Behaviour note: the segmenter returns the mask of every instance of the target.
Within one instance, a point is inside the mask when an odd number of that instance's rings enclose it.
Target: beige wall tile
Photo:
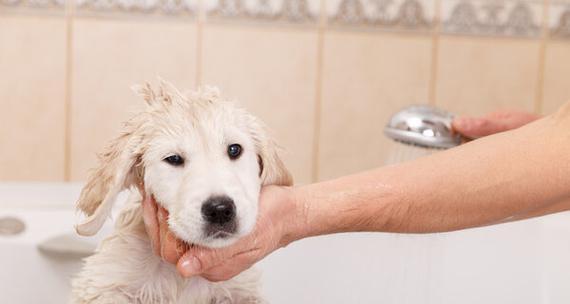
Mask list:
[[[544,87],[543,91],[544,95],[542,108],[542,112],[545,114],[553,113],[557,109],[566,102],[570,101],[570,41],[554,41],[547,45],[544,76]]]
[[[72,119],[71,152],[72,180],[85,180],[89,169],[96,165],[96,153],[101,151],[108,141],[115,137],[120,130],[122,122],[129,118],[136,109],[143,105],[142,101],[131,92],[130,88],[132,84],[148,81],[156,82],[157,76],[161,76],[181,88],[194,88],[196,71],[196,27],[193,23],[152,21],[147,23],[141,20],[79,19],[75,21],[73,43]]]
[[[240,104],[263,120],[269,126],[277,140],[285,149],[284,158],[297,183],[308,183],[311,179],[315,89],[317,61],[317,34],[315,30],[290,28],[264,28],[249,26],[205,25],[203,36],[203,83],[219,86],[225,96],[238,100]]]
[[[57,181],[64,179],[65,87],[66,26],[63,18],[20,17],[0,15],[0,88],[0,103],[2,110],[0,114],[0,180],[24,180]]]
[[[390,115],[406,105],[427,103],[430,72],[431,48],[431,40],[428,36],[399,35],[357,32],[327,32],[325,37],[323,71],[322,114],[319,163],[319,178],[323,180],[383,165],[392,150],[393,144],[383,135],[383,129]]]
[[[467,114],[474,115],[505,108],[519,109],[533,111],[536,94],[539,65],[539,52],[540,44],[539,40],[513,39],[503,39],[448,36],[440,39],[437,92],[436,103],[443,108],[458,114]]]

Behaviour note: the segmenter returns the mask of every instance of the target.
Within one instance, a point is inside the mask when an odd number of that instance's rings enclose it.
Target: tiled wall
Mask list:
[[[82,180],[96,161],[95,153],[120,129],[120,123],[142,104],[130,91],[129,85],[161,76],[184,88],[193,88],[201,84],[213,84],[266,121],[287,151],[284,157],[299,183],[330,178],[382,165],[394,146],[382,135],[382,129],[390,114],[410,103],[431,103],[460,114],[479,114],[501,108],[517,108],[540,113],[550,113],[570,98],[570,1],[535,0],[202,0],[0,0],[0,161],[0,180]]]

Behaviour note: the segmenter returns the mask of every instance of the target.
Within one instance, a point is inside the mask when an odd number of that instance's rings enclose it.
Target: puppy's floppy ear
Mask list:
[[[293,182],[292,176],[285,166],[278,153],[279,148],[277,144],[269,137],[267,129],[264,124],[254,117],[249,115],[248,125],[250,133],[255,144],[257,153],[261,180],[263,185],[272,185],[291,186]]]
[[[100,162],[99,166],[91,175],[82,191],[76,207],[88,216],[77,225],[76,230],[78,234],[88,236],[93,235],[98,232],[110,213],[117,196],[122,190],[126,188],[142,181],[141,167],[136,166],[142,154],[141,148],[142,136],[136,134],[137,129],[134,124],[126,125],[129,130],[113,141],[100,156]]]
[[[272,140],[268,139],[260,148],[258,151],[258,161],[260,169],[260,176],[262,181],[262,185],[270,185],[291,186],[293,182],[292,176],[278,155],[278,148]]]

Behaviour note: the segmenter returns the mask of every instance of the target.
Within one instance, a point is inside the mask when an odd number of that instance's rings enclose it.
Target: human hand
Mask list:
[[[474,139],[518,128],[540,118],[540,116],[535,114],[519,111],[497,111],[481,117],[470,117],[464,116],[455,118],[452,124],[454,130],[467,138]]]
[[[187,249],[186,243],[176,238],[176,237],[170,230],[167,223],[168,217],[168,211],[161,206],[157,204],[152,195],[146,195],[143,190],[143,199],[142,203],[143,215],[143,219],[146,231],[149,237],[154,254],[161,257],[164,260],[172,264],[176,264],[179,259]]]
[[[254,230],[248,235],[239,240],[234,244],[228,247],[214,249],[195,246],[189,248],[169,231],[167,222],[168,214],[162,207],[158,206],[151,196],[145,196],[143,203],[143,215],[145,224],[154,252],[166,261],[177,265],[178,272],[185,277],[199,275],[211,281],[225,281],[247,269],[270,253],[277,249],[285,246],[294,240],[298,226],[296,221],[299,217],[301,208],[297,208],[297,203],[292,187],[265,186],[261,191],[258,218]]]

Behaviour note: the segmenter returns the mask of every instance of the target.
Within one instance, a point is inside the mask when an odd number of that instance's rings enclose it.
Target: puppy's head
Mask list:
[[[147,109],[126,123],[124,133],[115,140],[101,156],[100,166],[93,172],[79,199],[78,206],[88,217],[77,226],[78,234],[93,235],[98,231],[108,216],[118,193],[125,188],[144,185],[145,191],[155,197],[156,201],[169,211],[169,228],[181,239],[187,242],[210,247],[218,247],[228,245],[253,229],[257,215],[260,187],[267,184],[288,185],[292,183],[291,177],[278,156],[275,145],[266,132],[265,127],[254,117],[231,103],[221,100],[216,89],[206,89],[186,96],[180,93],[170,84],[163,82],[156,92],[148,84],[135,89],[147,102]]]

